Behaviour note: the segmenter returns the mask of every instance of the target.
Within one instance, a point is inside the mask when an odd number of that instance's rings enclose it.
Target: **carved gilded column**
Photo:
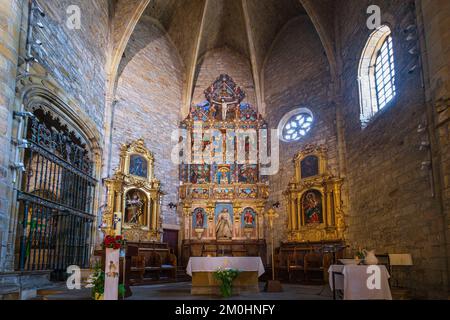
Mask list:
[[[324,191],[326,197],[325,202],[326,200],[326,226],[328,227],[334,225],[334,223],[332,217],[332,211],[333,207],[332,198],[332,191],[333,193],[332,186],[330,191],[329,187],[330,189],[330,186],[327,185]]]
[[[185,239],[190,239],[190,236],[192,232],[191,227],[191,205],[187,203],[184,203],[183,206],[183,213],[185,224]]]
[[[152,214],[151,218],[152,222],[151,230],[152,230],[156,232],[158,228],[157,222],[158,218],[157,215],[158,211],[158,207],[159,205],[157,199],[156,199],[153,194],[151,199],[152,207]]]
[[[263,204],[259,204],[261,205],[257,205],[257,215],[256,219],[257,219],[256,223],[257,227],[257,240],[264,239],[264,208],[265,208]]]
[[[297,223],[296,226],[296,230],[300,230],[301,226],[305,225],[304,224],[304,218],[302,214],[302,202],[301,204],[302,195],[301,193],[297,193],[296,196],[296,219]]]

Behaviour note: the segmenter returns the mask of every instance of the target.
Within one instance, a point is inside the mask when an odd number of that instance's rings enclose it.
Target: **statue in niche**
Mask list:
[[[321,194],[315,190],[311,190],[306,193],[303,198],[303,207],[305,218],[306,224],[310,224],[323,223],[322,202],[321,200],[322,198]]]
[[[205,224],[204,225],[205,219],[205,215],[203,209],[197,209],[194,211],[195,219],[195,228],[204,228]]]
[[[218,240],[231,240],[232,238],[232,228],[230,220],[230,215],[227,208],[224,208],[218,216],[217,220],[216,229],[216,236]]]
[[[244,226],[247,227],[254,227],[254,213],[252,209],[248,208],[244,211],[244,218],[243,216],[244,222]]]
[[[137,192],[133,192],[135,193],[128,193],[127,195],[126,206],[126,212],[125,223],[136,224],[138,224],[141,216],[143,215],[143,208],[144,202],[140,197],[139,193]]]
[[[230,184],[231,182],[231,172],[229,167],[221,167],[218,169],[217,178],[217,182],[219,185],[224,184]]]

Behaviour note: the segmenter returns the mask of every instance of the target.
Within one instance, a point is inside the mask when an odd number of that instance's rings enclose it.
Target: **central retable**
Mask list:
[[[240,271],[239,275],[233,283],[233,293],[238,294],[244,292],[255,293],[259,292],[258,279],[265,271],[262,261],[260,257],[192,257],[189,261],[186,271],[188,275],[192,277],[192,285],[191,294],[196,295],[214,295],[220,293],[220,282],[214,278],[214,273],[219,269],[235,269]]]

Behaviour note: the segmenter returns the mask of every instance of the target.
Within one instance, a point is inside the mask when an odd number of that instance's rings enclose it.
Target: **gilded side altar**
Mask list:
[[[295,169],[295,176],[284,193],[288,206],[288,242],[305,242],[338,241],[343,240],[343,233],[345,228],[344,215],[342,208],[341,193],[342,179],[334,176],[329,172],[327,164],[327,151],[325,147],[321,145],[307,145],[294,157]]]
[[[160,199],[161,195],[160,182],[154,177],[154,155],[146,148],[143,140],[140,139],[129,144],[122,145],[120,153],[120,161],[119,166],[112,177],[105,180],[105,184],[107,189],[107,206],[103,215],[103,228],[108,235],[117,235],[122,234],[127,241],[135,242],[146,241],[161,241]]]

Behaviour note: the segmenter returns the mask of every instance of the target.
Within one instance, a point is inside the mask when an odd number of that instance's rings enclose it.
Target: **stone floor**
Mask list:
[[[267,293],[263,291],[264,283],[260,283],[261,292],[256,294],[244,294],[232,297],[231,300],[332,300],[332,294],[328,285],[322,286],[301,285],[293,284],[283,284],[283,292],[279,293]],[[178,283],[174,283],[132,287],[133,295],[125,300],[216,300],[221,297],[201,296],[192,296],[190,293],[191,286],[190,282],[182,282]],[[74,290],[69,290],[63,286],[60,287],[42,297],[45,300],[90,300],[90,289]]]

